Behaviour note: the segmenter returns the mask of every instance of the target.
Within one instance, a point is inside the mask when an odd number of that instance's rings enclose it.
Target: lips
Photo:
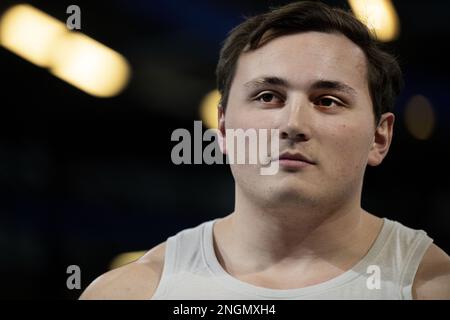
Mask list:
[[[285,152],[281,154],[277,160],[282,160],[299,161],[311,164],[315,164],[315,162],[313,161],[308,157],[298,152]]]

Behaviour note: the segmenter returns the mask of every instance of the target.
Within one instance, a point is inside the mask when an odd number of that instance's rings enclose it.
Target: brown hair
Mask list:
[[[236,70],[237,61],[241,53],[255,50],[277,37],[300,32],[315,31],[329,33],[338,32],[344,35],[361,48],[366,55],[368,68],[367,72],[369,89],[372,101],[376,124],[378,124],[381,115],[386,112],[392,111],[395,100],[403,85],[402,73],[396,59],[391,55],[381,49],[380,45],[372,35],[368,28],[350,13],[338,8],[333,8],[320,2],[305,1],[288,4],[278,8],[273,8],[268,12],[248,18],[243,22],[231,30],[222,47],[216,70],[217,84],[218,89],[221,94],[221,104],[225,111],[228,101],[229,92]]]

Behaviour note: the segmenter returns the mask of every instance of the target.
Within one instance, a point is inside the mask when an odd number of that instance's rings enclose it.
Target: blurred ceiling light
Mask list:
[[[50,62],[49,53],[56,39],[67,31],[65,24],[35,8],[29,5],[21,4],[10,8],[4,13],[0,19],[0,44],[14,53],[35,64],[42,67],[47,67]]]
[[[78,32],[72,32],[67,29],[65,24],[29,5],[16,5],[7,10],[0,19],[0,44],[22,57],[39,66],[49,68],[51,73],[74,86],[94,96],[101,97],[111,97],[122,91],[128,82],[130,75],[130,67],[125,58],[118,53],[89,37]]]
[[[213,90],[204,97],[201,103],[200,108],[200,115],[203,122],[208,128],[212,128],[217,129],[218,127],[218,107],[220,100],[221,96],[218,90]]]
[[[384,42],[394,41],[399,35],[400,24],[399,19],[394,6],[390,0],[348,0],[351,8],[357,18],[362,22],[375,34],[377,39]]]
[[[433,132],[435,125],[435,117],[432,106],[430,102],[425,96],[421,95],[414,95],[409,101],[406,107],[405,112],[404,118],[406,127],[410,134],[417,139],[421,140],[425,140],[429,139]]]
[[[109,269],[114,269],[122,266],[137,260],[143,256],[147,251],[135,251],[133,252],[128,252],[120,254],[115,257],[110,264]]]
[[[126,60],[118,53],[98,42],[80,33],[67,33],[60,37],[54,47],[52,55],[52,63],[49,71],[56,76],[78,88],[92,95],[100,97],[111,97],[123,90],[129,79],[129,66]]]

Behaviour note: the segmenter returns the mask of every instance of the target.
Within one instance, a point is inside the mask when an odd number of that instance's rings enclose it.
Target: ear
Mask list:
[[[374,137],[370,150],[369,149],[368,164],[371,166],[376,166],[380,164],[383,160],[387,154],[392,141],[393,133],[393,129],[395,118],[393,113],[389,112],[382,114],[378,125],[375,130]]]
[[[227,152],[226,147],[226,140],[225,119],[225,111],[221,104],[219,104],[218,107],[218,139],[220,150],[225,156]]]

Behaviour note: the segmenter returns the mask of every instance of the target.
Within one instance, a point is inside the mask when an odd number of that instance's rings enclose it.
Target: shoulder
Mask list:
[[[420,264],[414,280],[413,289],[413,298],[421,300],[424,299],[450,299],[450,258],[444,251],[434,244],[431,244],[427,250]]]
[[[166,242],[163,242],[150,250],[142,257],[136,261],[105,273],[93,281],[86,289],[80,297],[80,299],[95,300],[129,300],[148,299],[152,297],[159,283],[163,268]]]

